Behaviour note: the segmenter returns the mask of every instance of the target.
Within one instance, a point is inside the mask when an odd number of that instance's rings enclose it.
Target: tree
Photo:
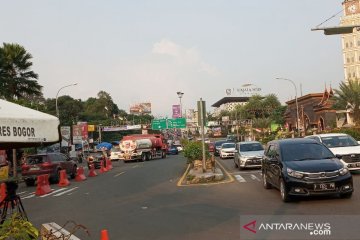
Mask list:
[[[346,106],[347,109],[352,111],[353,115],[353,119],[356,126],[360,126],[360,108],[359,110],[360,104],[360,81],[359,79],[355,79],[353,80],[348,80],[348,83],[342,82],[339,86],[339,90],[335,89],[335,94],[333,98],[335,101],[335,106]]]
[[[34,96],[32,95],[41,96],[42,94],[41,92],[42,86],[37,83],[38,75],[29,68],[33,65],[31,61],[32,55],[26,51],[25,48],[17,44],[13,44],[3,43],[3,45],[0,49],[0,97],[1,97],[7,100],[15,100],[23,98],[26,96]]]

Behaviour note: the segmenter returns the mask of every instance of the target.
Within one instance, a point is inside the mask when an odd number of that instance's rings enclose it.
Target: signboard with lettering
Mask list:
[[[62,137],[61,146],[70,146],[71,144],[71,127],[69,126],[61,126],[60,129],[61,135]]]
[[[168,119],[168,128],[170,129],[174,128],[175,129],[186,128],[186,119],[184,118],[176,118],[174,119]]]
[[[79,125],[73,125],[73,131],[72,129],[73,137],[73,144],[82,144],[82,127]]]
[[[38,143],[57,142],[60,138],[58,126],[59,126],[59,121],[57,117],[28,108],[0,99],[0,143],[3,147],[6,144],[10,144],[14,147],[14,143],[22,143],[22,146],[32,146]]]

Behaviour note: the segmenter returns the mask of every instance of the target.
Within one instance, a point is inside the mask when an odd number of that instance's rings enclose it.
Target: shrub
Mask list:
[[[14,213],[11,217],[11,218],[6,219],[2,225],[0,225],[0,240],[14,239],[25,240],[37,239],[39,235],[39,231],[28,221],[24,219],[23,219],[21,215],[17,213]]]
[[[191,163],[195,160],[201,160],[202,158],[202,143],[199,141],[189,141],[184,147],[184,156],[188,159],[187,163]],[[208,158],[210,157],[209,152],[205,150],[206,154],[206,158]]]

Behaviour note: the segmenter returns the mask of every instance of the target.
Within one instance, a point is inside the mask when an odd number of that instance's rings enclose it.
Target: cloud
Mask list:
[[[153,55],[163,55],[171,57],[178,66],[185,67],[194,68],[196,71],[208,74],[212,76],[218,75],[220,73],[218,69],[203,61],[201,55],[196,48],[186,48],[180,45],[179,45],[172,41],[167,39],[162,39],[162,40],[154,44],[152,51]]]

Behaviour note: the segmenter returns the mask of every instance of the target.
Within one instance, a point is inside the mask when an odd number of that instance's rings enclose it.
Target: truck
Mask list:
[[[146,161],[151,160],[155,158],[166,158],[166,154],[167,146],[166,141],[163,136],[164,135],[158,134],[135,134],[129,135],[123,137],[119,144],[120,150],[119,159],[125,161],[123,162],[135,160],[140,161]]]

